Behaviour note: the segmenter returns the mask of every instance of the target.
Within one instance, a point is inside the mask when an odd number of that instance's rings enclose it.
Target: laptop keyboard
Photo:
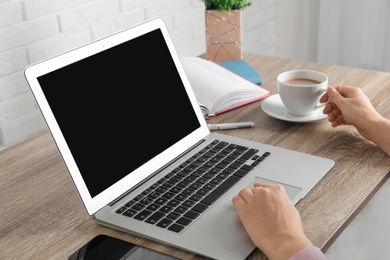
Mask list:
[[[215,140],[209,145],[145,190],[117,210],[116,213],[155,225],[176,232],[180,232],[190,224],[211,206],[216,201],[233,186],[270,155],[270,152],[261,152],[260,155],[258,150],[217,140]]]

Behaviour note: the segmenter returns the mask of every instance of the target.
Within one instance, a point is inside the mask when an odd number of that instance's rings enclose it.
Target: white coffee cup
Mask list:
[[[320,103],[319,100],[322,95],[326,92],[328,84],[328,79],[327,75],[321,72],[312,70],[291,70],[279,74],[277,78],[277,88],[281,99],[289,114],[296,116],[307,116],[315,112],[318,108],[323,107],[327,103]]]

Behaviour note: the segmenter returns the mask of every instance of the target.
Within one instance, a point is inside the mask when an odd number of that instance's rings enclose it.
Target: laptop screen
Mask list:
[[[41,87],[90,193],[92,198],[146,162],[189,134],[200,126],[182,82],[160,30],[156,30],[51,72],[38,78]],[[178,110],[186,116],[179,119],[177,115]]]

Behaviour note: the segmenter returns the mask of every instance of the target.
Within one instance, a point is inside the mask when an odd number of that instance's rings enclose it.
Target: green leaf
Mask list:
[[[205,3],[206,10],[216,10],[224,12],[232,10],[243,10],[250,6],[253,3],[247,0],[199,0]]]

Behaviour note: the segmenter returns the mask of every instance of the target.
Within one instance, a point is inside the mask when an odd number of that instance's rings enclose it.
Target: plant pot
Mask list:
[[[205,10],[206,30],[206,59],[216,62],[231,60],[237,60],[242,59],[242,49],[241,45],[242,41],[241,26],[241,10],[235,10],[224,12],[213,10]]]

